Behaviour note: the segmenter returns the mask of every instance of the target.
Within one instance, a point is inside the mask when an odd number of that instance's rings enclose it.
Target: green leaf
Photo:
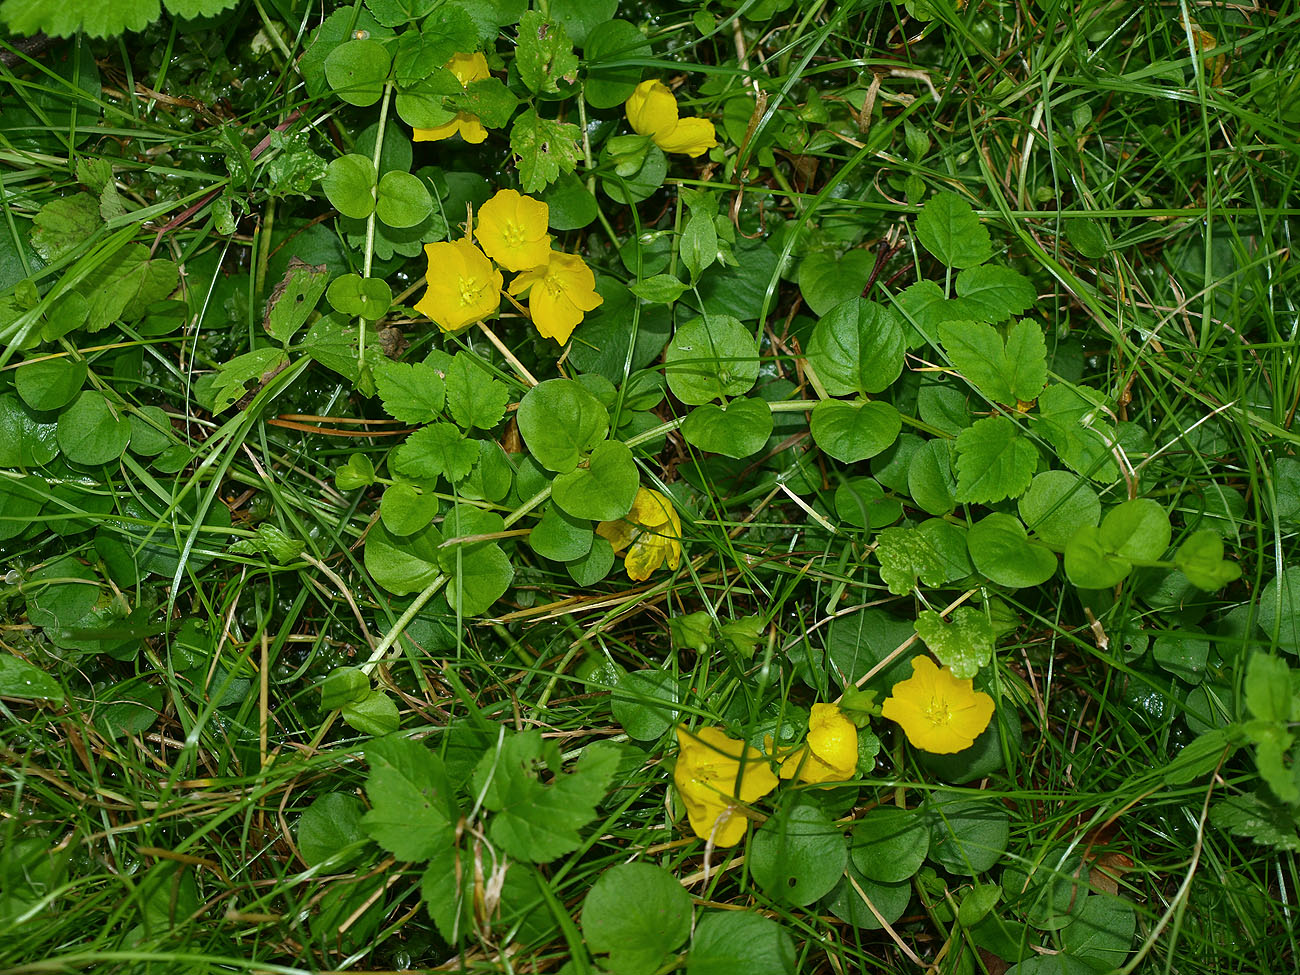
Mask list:
[[[1024,525],[1012,515],[994,512],[969,528],[967,541],[971,559],[976,569],[996,584],[1015,589],[1030,588],[1040,585],[1052,577],[1057,567],[1056,555],[1041,543],[1029,540]]]
[[[445,392],[443,379],[434,368],[424,363],[400,363],[378,356],[371,364],[377,390],[386,412],[399,421],[410,424],[421,424],[434,422],[439,418],[445,402]]]
[[[619,748],[608,742],[596,742],[584,748],[575,768],[569,773],[562,772],[560,754],[554,742],[544,741],[538,729],[506,737],[499,748],[487,751],[473,773],[472,788],[486,809],[496,811],[488,830],[490,839],[508,856],[542,864],[579,848],[579,830],[593,820],[597,804],[603,799],[619,762]],[[542,764],[554,775],[550,785],[543,785],[536,772]]]
[[[630,511],[639,486],[638,472],[630,449],[620,441],[606,441],[597,445],[589,457],[588,466],[557,476],[553,483],[553,498],[558,506],[573,517],[597,521],[611,521],[621,518]]]
[[[621,975],[652,975],[672,952],[685,941],[690,931],[693,900],[674,875],[661,867],[643,862],[617,864],[601,874],[584,899],[581,924],[588,948],[595,954],[608,953],[608,969]]]
[[[1013,393],[1020,401],[1027,402],[1035,400],[1044,389],[1047,382],[1046,345],[1042,329],[1033,321],[1026,319],[1014,323],[1007,332],[1006,351],[1008,368],[1007,379]]]
[[[324,293],[329,280],[329,271],[327,265],[311,266],[293,257],[289,262],[285,275],[272,291],[267,301],[263,324],[266,332],[273,338],[286,345],[291,337],[304,325]]]
[[[948,356],[953,365],[991,401],[1013,405],[1017,400],[1028,402],[1036,399],[1046,383],[1046,349],[1041,330],[1033,322],[1021,321],[1010,328],[1005,343],[994,326],[972,321],[949,321],[939,325],[938,330]]]
[[[369,836],[400,860],[415,861],[427,859],[445,850],[453,842],[456,811],[454,794],[441,759],[422,743],[397,737],[386,737],[369,742],[365,747],[365,758],[371,770],[366,780],[366,792],[372,807],[362,818],[361,826]]]
[[[1132,905],[1117,897],[1098,894],[1087,894],[1074,912],[1072,921],[1061,932],[1062,947],[1069,954],[1080,959],[1093,969],[1100,972],[1114,971],[1122,967],[1132,948],[1136,925],[1136,914]]]
[[[97,200],[88,193],[78,193],[67,197],[57,198],[42,206],[33,219],[33,227],[31,237],[33,247],[47,263],[53,263],[63,256],[74,251],[94,238],[103,225]]]
[[[753,336],[737,319],[723,314],[692,319],[677,329],[664,354],[665,371],[669,387],[677,398],[688,405],[697,406],[719,399],[742,396],[752,388],[758,378],[759,364],[758,349]]]
[[[591,524],[588,520],[574,518],[552,504],[547,506],[541,518],[529,534],[529,545],[541,556],[557,561],[568,562],[586,556],[592,547],[594,532]]]
[[[388,49],[376,39],[350,39],[331,51],[325,60],[325,76],[330,87],[339,98],[352,105],[366,107],[380,100],[392,63]]]
[[[33,475],[22,477],[0,477],[0,541],[20,536],[36,523],[37,517],[44,506],[49,489],[43,478]]]
[[[850,855],[858,870],[871,879],[880,882],[899,882],[907,880],[917,873],[928,854],[930,839],[928,822],[918,809],[903,809],[896,806],[880,805],[870,810],[860,818],[853,828]]]
[[[364,807],[357,797],[344,793],[326,793],[317,797],[303,813],[297,825],[297,847],[309,868],[331,861],[341,852],[367,840],[361,824]]]
[[[164,5],[166,9],[172,16],[185,19],[190,19],[202,17],[212,17],[236,6],[239,0],[164,0]]]
[[[807,357],[826,391],[833,396],[874,393],[884,391],[901,375],[907,345],[902,325],[894,310],[856,298],[836,306],[820,319],[809,342]]]
[[[607,577],[613,566],[615,557],[611,544],[604,538],[594,537],[590,551],[586,555],[566,563],[566,568],[574,582],[580,586],[589,588]]]
[[[488,431],[503,418],[510,396],[510,388],[503,383],[490,377],[476,356],[465,352],[457,352],[445,376],[447,407],[456,423],[467,431],[476,427]]]
[[[606,438],[609,432],[609,415],[606,409],[587,388],[578,382],[566,379],[554,379],[543,382],[529,390],[520,403],[516,416],[519,432],[532,455],[543,467],[552,472],[565,473],[575,469],[581,459]]]
[[[1099,528],[1083,524],[1072,536],[1066,546],[1064,556],[1064,566],[1067,578],[1077,587],[1085,589],[1109,589],[1116,585],[1132,571],[1132,563],[1109,552],[1102,543]]]
[[[837,487],[834,497],[835,510],[840,519],[853,527],[879,529],[894,523],[902,516],[902,503],[894,498],[887,498],[883,489],[875,479],[866,477],[848,479]]]
[[[668,274],[658,274],[635,284],[630,287],[631,292],[643,300],[651,303],[670,304],[676,301],[690,286],[682,282],[675,276]]]
[[[921,610],[915,622],[916,633],[939,661],[959,679],[973,678],[991,660],[996,636],[993,626],[982,611],[968,607],[959,607],[952,612],[952,623],[945,623],[941,615],[931,610]]]
[[[672,674],[662,670],[644,670],[626,673],[619,678],[617,687],[611,694],[610,702],[613,716],[630,738],[640,741],[655,741],[677,722],[680,713],[674,705],[678,703],[680,692],[677,680]],[[682,642],[674,629],[673,644],[681,647]],[[671,627],[675,623],[688,617],[675,617],[669,621]]]
[[[334,668],[320,685],[322,710],[336,710],[346,705],[360,702],[370,695],[372,689],[370,680],[366,674],[358,668],[346,666]]]
[[[14,373],[14,386],[19,395],[28,406],[37,411],[51,411],[60,409],[73,400],[80,391],[87,374],[87,361],[68,358],[53,358],[24,363]]]
[[[409,228],[419,225],[429,217],[433,209],[433,203],[427,187],[419,178],[408,172],[395,170],[384,173],[378,182],[377,191],[376,214],[383,223],[395,228]]]
[[[127,417],[113,407],[101,392],[86,389],[59,418],[57,432],[59,446],[67,460],[77,464],[98,465],[119,459],[125,452],[130,439],[131,426]]]
[[[542,118],[531,108],[521,114],[515,121],[510,133],[510,147],[518,165],[523,193],[534,194],[540,192],[549,184],[555,182],[561,174],[571,173],[575,170],[579,156],[579,143],[581,132],[576,125]]]
[[[957,499],[963,502],[990,503],[1021,495],[1029,486],[1037,461],[1037,452],[1032,443],[1020,434],[1014,422],[1003,416],[992,416],[977,421],[958,435],[956,446],[958,481]]]
[[[357,354],[358,348],[357,328],[341,319],[337,314],[331,313],[320,318],[312,324],[303,340],[297,347],[308,354],[311,358],[349,380],[355,387],[360,381],[360,371]]]
[[[1257,621],[1259,628],[1270,641],[1276,640],[1277,646],[1292,653],[1300,651],[1300,569],[1288,566],[1262,589],[1259,599],[1259,610]]]
[[[1254,793],[1228,797],[1211,807],[1210,820],[1216,828],[1252,839],[1259,843],[1290,852],[1300,852],[1300,838],[1294,816],[1290,809],[1275,802],[1264,802]]]
[[[786,802],[755,832],[747,857],[747,864],[755,882],[775,902],[800,907],[807,906],[831,891],[842,876],[848,857],[844,835],[820,807],[811,803]]]
[[[831,252],[815,251],[809,254],[801,261],[798,269],[797,282],[805,303],[817,316],[823,316],[839,305],[860,298],[875,264],[876,257],[866,250],[858,248],[849,251],[838,261]]]
[[[42,420],[13,393],[0,394],[0,466],[15,468],[43,467],[58,455],[57,422]]]
[[[824,902],[831,914],[861,930],[872,931],[881,929],[882,925],[892,925],[900,919],[911,901],[912,882],[882,883],[865,876],[851,859],[846,869],[845,876]]]
[[[32,624],[50,630],[67,629],[79,623],[92,612],[99,598],[99,585],[94,573],[75,558],[65,556],[49,562],[29,575],[24,586],[28,618]]]
[[[957,875],[974,876],[990,869],[1004,856],[1009,839],[1009,816],[997,800],[990,798],[971,798],[961,793],[948,790],[936,790],[929,795],[923,807],[930,824],[931,837],[929,859]]]
[[[267,346],[238,356],[222,365],[216,375],[210,377],[208,386],[196,392],[196,398],[214,414],[222,412],[245,394],[246,384],[255,380],[261,383],[268,381],[288,363],[288,357],[282,349]]]
[[[15,36],[29,36],[43,32],[54,37],[70,37],[77,33],[83,33],[90,37],[99,38],[119,35],[125,31],[141,31],[160,18],[159,0],[105,0],[101,3],[51,3],[47,0],[6,0],[0,7],[0,19]]]
[[[242,539],[229,547],[228,551],[232,554],[268,554],[278,564],[286,564],[295,560],[306,547],[304,542],[290,536],[274,525],[268,522],[257,526],[255,537]]]
[[[884,529],[878,537],[875,555],[881,564],[880,573],[890,592],[899,595],[908,594],[916,585],[918,579],[927,586],[934,587],[967,576],[971,570],[967,552],[966,531],[939,519],[930,519],[915,527],[893,527]]]
[[[1030,418],[1032,429],[1051,443],[1062,463],[1074,471],[1100,483],[1112,483],[1118,479],[1119,471],[1112,454],[1113,433],[1096,428],[1106,420],[1103,411],[1087,397],[1099,395],[1086,387],[1076,387],[1062,383],[1054,383],[1043,391],[1038,400],[1038,414]]]
[[[891,404],[883,402],[851,403],[834,400],[822,400],[813,408],[810,426],[813,439],[827,455],[844,463],[852,463],[875,456],[893,444],[901,430],[902,421],[897,409]]]
[[[916,505],[931,515],[941,516],[949,514],[956,508],[957,481],[951,470],[952,441],[936,438],[927,441],[912,454],[907,473],[907,487]]]
[[[414,432],[394,454],[394,463],[398,472],[415,480],[433,480],[444,474],[449,481],[455,482],[468,474],[478,457],[478,448],[474,442],[466,440],[460,429],[451,423],[439,422],[430,424]]]
[[[956,276],[956,290],[964,317],[995,324],[1023,313],[1033,306],[1038,297],[1032,283],[1017,271],[998,265],[983,265],[962,271]]]
[[[596,220],[599,211],[596,199],[579,178],[572,174],[561,177],[541,195],[541,199],[548,204],[549,226],[554,230],[561,231],[582,229]]]
[[[1295,714],[1293,688],[1290,668],[1284,660],[1256,651],[1248,659],[1244,684],[1245,702],[1250,714],[1258,720],[1283,724],[1290,722]]]
[[[740,398],[731,401],[725,407],[709,404],[696,407],[686,418],[682,426],[682,433],[687,442],[700,449],[739,459],[753,455],[763,448],[772,434],[774,423],[770,407],[765,401],[757,398]]]
[[[916,220],[916,231],[918,239],[929,252],[948,267],[969,268],[987,261],[993,255],[989,235],[968,203],[954,192],[940,192],[925,204]]]
[[[1174,555],[1174,563],[1193,585],[1207,591],[1215,591],[1241,577],[1241,568],[1239,564],[1223,559],[1224,544],[1220,535],[1212,529],[1201,529],[1188,536],[1179,546]]]
[[[1124,502],[1109,511],[1100,524],[1099,540],[1108,552],[1131,561],[1155,561],[1160,559],[1169,547],[1171,539],[1171,528],[1168,516],[1161,504],[1149,498],[1139,498]]]
[[[376,737],[387,735],[397,731],[400,725],[400,713],[395,702],[384,692],[374,691],[361,701],[344,706],[340,713],[345,722],[354,729]]]
[[[330,284],[326,294],[327,300],[337,312],[350,317],[361,317],[375,322],[386,314],[392,304],[392,293],[388,284],[380,278],[363,278],[353,272],[336,277]]]
[[[371,485],[375,482],[375,470],[373,464],[366,455],[359,453],[351,454],[347,463],[335,469],[336,484],[340,490],[347,491]]]
[[[391,533],[381,521],[371,527],[365,538],[364,564],[367,571],[378,585],[397,595],[405,595],[422,590],[443,573],[438,558],[442,537],[440,532],[431,525],[406,537],[398,537]]]
[[[176,289],[179,278],[177,265],[168,260],[150,260],[148,248],[142,244],[128,244],[76,284],[77,291],[86,298],[88,306],[87,331],[97,332],[119,320],[132,321],[142,318],[150,304],[166,297]]]
[[[0,697],[24,700],[48,700],[61,705],[65,699],[65,692],[56,680],[44,671],[29,663],[6,653],[0,656]]]
[[[431,524],[439,509],[439,500],[432,490],[422,492],[413,484],[402,481],[393,484],[386,488],[380,502],[380,514],[384,525],[394,536],[406,536],[416,533]]]
[[[516,65],[521,80],[534,94],[553,94],[561,91],[560,81],[568,88],[576,82],[579,63],[567,31],[563,25],[549,20],[540,12],[531,10],[524,13],[519,23]]]
[[[704,270],[714,263],[718,254],[718,238],[712,217],[705,212],[691,214],[682,233],[679,245],[679,254],[683,263],[690,272],[692,282],[696,281]]]
[[[388,27],[397,27],[425,17],[437,6],[439,0],[366,0],[366,5],[379,23]],[[405,37],[417,32],[409,31],[400,36]],[[447,60],[451,55],[447,55],[439,64]]]
[[[749,912],[714,911],[705,914],[697,926],[686,965],[686,975],[735,975],[742,972],[746,975],[793,975],[796,971],[796,954],[792,938],[779,923],[758,914]]]
[[[1035,474],[1028,491],[1018,500],[1018,511],[1025,524],[1042,542],[1062,551],[1079,526],[1096,526],[1101,519],[1101,501],[1088,483],[1078,476],[1068,471],[1053,470]]]
[[[1002,897],[1002,888],[996,884],[975,884],[962,898],[958,911],[958,923],[965,928],[972,928],[986,917]]]
[[[550,4],[550,14],[559,23],[564,26],[576,46],[583,46],[591,32],[613,18],[618,8],[619,0],[553,0]]]
[[[342,156],[331,161],[321,182],[325,194],[331,205],[344,216],[356,219],[365,219],[374,211],[376,203],[375,197],[378,175],[373,162],[369,157],[354,153]]]
[[[637,27],[625,20],[611,19],[596,24],[590,31],[583,45],[583,64],[587,73],[587,80],[583,90],[585,99],[595,108],[606,109],[619,107],[632,95],[640,79],[642,69],[636,61],[651,57],[653,52],[649,41]],[[585,0],[578,0],[582,8],[592,6]],[[572,28],[569,32],[577,38]]]

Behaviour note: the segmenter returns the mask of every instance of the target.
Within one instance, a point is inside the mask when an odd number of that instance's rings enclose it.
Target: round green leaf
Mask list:
[[[431,492],[423,493],[410,483],[399,482],[389,486],[384,492],[380,505],[380,516],[385,527],[395,536],[410,536],[431,524],[439,509],[438,497]]]
[[[952,457],[951,442],[941,438],[935,438],[928,441],[912,455],[908,470],[908,487],[914,501],[923,510],[932,515],[941,516],[949,514],[956,508],[956,479],[952,472]]]
[[[893,883],[907,880],[919,870],[928,853],[930,840],[928,823],[920,811],[903,809],[896,806],[878,806],[864,815],[853,828],[850,852],[854,864],[863,875],[878,882]]]
[[[366,537],[364,564],[374,581],[394,594],[403,595],[421,591],[442,573],[438,558],[440,546],[443,540],[441,533],[431,525],[406,537],[396,536],[387,529],[382,521],[372,526]]]
[[[897,315],[891,308],[880,306],[861,298],[855,298],[835,306],[817,323],[808,346],[807,358],[827,392],[834,396],[862,393],[877,393],[887,388],[901,375],[906,351],[905,331]]]
[[[520,403],[516,416],[520,434],[535,459],[548,470],[560,473],[573,472],[582,457],[603,441],[609,432],[609,413],[597,398],[582,383],[566,379],[554,379],[543,382],[529,390]]]
[[[672,951],[684,942],[690,931],[692,900],[677,878],[661,867],[649,863],[636,862],[617,865],[605,871],[591,888],[584,902],[581,924],[589,949],[596,954],[609,953],[608,968],[615,972],[654,972]]]
[[[583,63],[588,74],[584,87],[584,96],[589,104],[598,109],[607,109],[621,106],[632,94],[640,80],[641,66],[630,62],[650,57],[653,53],[649,41],[636,26],[626,21],[615,19],[596,24],[588,33],[583,50]]]
[[[967,749],[951,754],[937,754],[917,751],[913,755],[920,766],[933,776],[953,784],[963,784],[983,778],[1003,768],[1005,764],[1004,747],[1013,755],[1019,755],[1023,737],[1017,710],[1009,709],[998,709],[989,725]]]
[[[750,456],[764,447],[773,430],[773,419],[770,406],[759,398],[740,398],[732,401],[724,407],[708,404],[696,408],[687,416],[682,428],[683,435],[688,442],[700,449],[738,459]]]
[[[591,523],[586,520],[574,518],[553,504],[547,507],[540,520],[528,536],[529,544],[539,555],[556,561],[567,562],[581,558],[589,552],[595,536]]]
[[[861,296],[875,263],[875,256],[861,248],[849,251],[838,260],[831,254],[819,251],[809,254],[799,265],[797,281],[800,291],[806,304],[818,316],[825,315],[836,306]]]
[[[99,599],[100,587],[94,572],[72,556],[64,556],[48,563],[30,574],[24,585],[29,620],[33,625],[55,629],[64,629],[73,626],[91,613]]]
[[[929,858],[952,873],[971,876],[984,872],[996,864],[1005,852],[1009,838],[1009,818],[1005,809],[992,799],[968,798],[959,793],[946,790],[937,790],[927,799],[923,808],[929,821],[931,834]]]
[[[1300,570],[1293,567],[1285,570],[1264,587],[1259,598],[1257,623],[1263,634],[1271,640],[1276,633],[1277,646],[1294,653],[1300,648]]]
[[[390,308],[392,301],[392,292],[386,281],[378,278],[363,278],[354,272],[340,276],[330,283],[326,296],[331,306],[341,314],[351,317],[358,317],[371,321],[379,320]]]
[[[777,902],[803,907],[826,895],[840,879],[848,859],[845,837],[835,826],[828,815],[818,806],[806,803],[783,805],[754,835],[747,862],[754,879],[767,895]]]
[[[916,221],[916,234],[925,249],[949,267],[966,268],[981,264],[993,255],[989,234],[969,204],[956,193],[945,191],[937,194],[925,204]]]
[[[1058,563],[1055,554],[1041,543],[1030,541],[1022,523],[1012,515],[995,512],[969,528],[967,543],[972,562],[976,569],[996,584],[1017,589],[1037,586],[1048,580],[1055,572]]]
[[[112,408],[104,394],[88,390],[81,393],[73,403],[58,419],[57,436],[59,446],[66,458],[72,462],[87,465],[103,464],[120,458],[126,450],[131,434],[130,421]]]
[[[796,957],[793,941],[782,926],[769,918],[754,913],[729,911],[707,913],[697,926],[687,961],[686,975],[735,975],[742,972],[746,975],[795,975]]]
[[[893,924],[902,916],[911,900],[912,884],[909,880],[891,883],[875,881],[863,874],[851,859],[845,870],[845,875],[826,900],[826,906],[831,914],[860,929],[869,931],[882,929],[882,923]]]
[[[131,452],[142,457],[155,457],[173,444],[170,420],[165,411],[155,406],[144,406],[132,413],[129,419],[131,431],[130,448]]]
[[[614,202],[629,204],[640,202],[651,196],[662,186],[668,171],[668,161],[666,155],[657,146],[649,145],[638,169],[624,175],[611,174],[601,178],[601,188]]]
[[[1034,477],[1028,490],[1018,501],[1018,510],[1026,525],[1040,540],[1056,549],[1063,549],[1079,526],[1084,525],[1097,526],[1101,516],[1101,505],[1097,494],[1086,480],[1069,471],[1053,470],[1042,472]]]
[[[446,591],[448,602],[452,609],[466,617],[479,615],[486,611],[508,588],[514,577],[514,568],[508,556],[495,544],[488,544],[463,553],[456,565]]]
[[[1097,975],[1098,971],[1109,970],[1109,966],[1103,969],[1065,953],[1034,956],[1005,970],[1004,975]]]
[[[86,378],[87,366],[85,360],[77,361],[66,358],[54,358],[25,363],[18,367],[14,375],[14,386],[24,402],[34,410],[48,411],[61,409],[75,398]]]
[[[590,455],[588,466],[557,476],[553,483],[553,498],[558,506],[573,517],[599,521],[611,521],[622,517],[630,511],[639,486],[638,472],[630,449],[622,442],[606,441],[597,445]]]
[[[357,106],[369,106],[378,101],[383,93],[383,87],[391,67],[391,58],[386,47],[378,41],[369,38],[348,40],[331,51],[325,61],[325,75],[330,88],[344,101]]]
[[[589,587],[606,578],[613,567],[615,557],[611,543],[607,540],[598,536],[593,538],[590,551],[584,556],[565,563],[571,577],[579,586]]]
[[[645,670],[626,673],[620,679],[611,697],[611,708],[615,718],[631,738],[640,741],[655,741],[676,723],[679,711],[669,706],[678,702],[679,689],[676,677],[664,670]]]
[[[1172,532],[1168,515],[1159,503],[1149,498],[1139,498],[1123,502],[1106,514],[1100,526],[1099,541],[1107,551],[1125,559],[1136,561],[1158,561],[1169,547]]]
[[[58,453],[56,421],[42,418],[12,393],[0,394],[0,467],[21,468],[41,467],[53,460]]]
[[[32,525],[44,504],[44,495],[49,492],[43,479],[33,476],[12,479],[8,477],[0,478],[0,541],[21,535]]]
[[[853,527],[879,529],[894,523],[903,515],[902,503],[893,498],[887,498],[883,489],[873,477],[857,477],[844,482],[836,490],[834,497],[835,510],[840,519]]]
[[[364,219],[374,211],[377,174],[373,161],[368,157],[358,154],[348,154],[335,159],[328,165],[326,175],[321,179],[322,187],[332,206],[344,216],[356,219]]]
[[[376,213],[380,220],[389,226],[397,228],[408,228],[418,225],[430,215],[433,205],[428,189],[419,178],[408,172],[394,170],[384,173],[379,180]]]
[[[1099,527],[1084,524],[1075,531],[1066,546],[1064,556],[1064,566],[1067,578],[1077,587],[1085,589],[1107,589],[1116,585],[1126,577],[1132,569],[1132,563],[1107,552],[1101,543]]]
[[[1084,960],[1097,970],[1110,971],[1120,968],[1131,950],[1136,927],[1135,909],[1131,904],[1117,897],[1098,894],[1086,894],[1072,921],[1061,933],[1062,946],[1070,954]]]
[[[300,818],[297,829],[298,848],[308,866],[316,866],[329,860],[346,848],[369,839],[361,828],[361,818],[365,811],[361,801],[352,795],[343,793],[327,793],[316,798]]]
[[[587,226],[598,217],[598,205],[596,199],[578,177],[572,174],[566,174],[549,187],[540,197],[548,205],[549,225],[552,229],[559,231],[577,230]]]
[[[873,457],[889,447],[901,432],[901,418],[896,408],[890,404],[876,401],[857,404],[834,400],[822,400],[814,407],[810,424],[813,439],[828,456],[845,463],[851,463]]]
[[[695,406],[726,398],[742,396],[752,388],[757,379],[759,367],[758,349],[752,335],[737,319],[724,315],[715,315],[707,318],[695,318],[678,328],[664,354],[665,370],[670,390],[684,403]]]

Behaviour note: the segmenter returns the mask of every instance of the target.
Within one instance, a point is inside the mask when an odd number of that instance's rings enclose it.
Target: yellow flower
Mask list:
[[[475,237],[482,248],[497,264],[510,271],[531,270],[547,263],[549,259],[551,237],[547,232],[549,209],[547,204],[509,189],[499,191],[479,208]]]
[[[445,140],[459,133],[466,143],[479,144],[487,138],[487,131],[476,115],[459,111],[451,121],[430,129],[413,128],[413,142]],[[479,52],[470,54],[456,53],[445,66],[465,88],[472,82],[488,78],[490,74],[485,56]]]
[[[490,316],[498,309],[503,281],[501,273],[468,238],[427,244],[425,250],[428,261],[428,290],[414,308],[435,322],[445,331],[452,331]]]
[[[681,527],[680,520],[671,502],[659,492],[642,487],[638,491],[631,510],[624,518],[614,521],[599,522],[595,532],[609,541],[617,554],[627,550],[624,558],[627,575],[634,581],[644,581],[666,561],[670,569],[677,569],[681,554]]]
[[[781,779],[791,779],[797,775],[801,781],[812,784],[835,781],[843,781],[853,778],[857,768],[858,750],[857,728],[841,712],[836,704],[814,704],[811,710],[807,743],[790,754],[782,762],[780,773]]]
[[[676,100],[670,89],[658,80],[648,80],[640,84],[625,104],[625,113],[634,131],[642,135],[648,135],[656,138],[671,131],[678,123],[678,108]]]
[[[913,659],[913,677],[895,685],[882,707],[882,716],[901,725],[910,743],[919,749],[937,754],[949,754],[966,750],[988,725],[994,710],[993,700],[985,693],[974,690],[971,679],[959,680],[946,668],[941,669],[928,657],[918,656]]]
[[[706,119],[694,117],[679,118],[677,102],[671,91],[658,80],[641,82],[625,104],[625,113],[633,129],[639,134],[649,136],[665,152],[682,153],[696,158],[717,144],[714,126]]]
[[[681,119],[673,129],[665,134],[655,137],[656,144],[666,152],[687,154],[692,157],[697,157],[718,144],[713,124],[706,119],[695,117]]]
[[[551,250],[548,263],[530,270],[524,271],[514,278],[509,287],[509,295],[516,296],[531,290],[528,306],[533,323],[542,336],[556,340],[561,345],[567,342],[574,329],[582,320],[585,312],[593,310],[604,301],[594,289],[594,274],[578,256]]]
[[[674,772],[674,782],[686,806],[691,829],[700,837],[720,847],[731,847],[741,840],[745,831],[746,817],[742,807],[766,795],[776,787],[778,780],[758,751],[742,742],[728,737],[721,728],[708,727],[692,732],[681,725],[676,730],[680,751]]]

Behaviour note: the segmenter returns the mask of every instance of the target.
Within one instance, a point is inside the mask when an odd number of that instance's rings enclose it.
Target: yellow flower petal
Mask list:
[[[681,118],[675,126],[654,136],[655,143],[665,152],[680,153],[693,157],[698,157],[709,149],[718,145],[713,124],[706,119],[695,117]]]
[[[625,104],[625,113],[634,131],[642,135],[657,136],[674,128],[678,122],[677,102],[670,89],[657,80],[648,80],[640,84]]]
[[[511,295],[519,295],[529,291],[528,305],[533,324],[544,337],[555,339],[561,345],[568,341],[574,329],[583,319],[585,312],[593,310],[604,301],[594,288],[594,275],[578,256],[551,250],[548,263],[544,266],[519,274],[511,283],[508,290]]]
[[[413,128],[413,142],[440,141],[459,134],[466,143],[476,144],[483,142],[487,137],[487,131],[475,114],[461,112],[448,122],[432,128]],[[470,54],[456,53],[445,65],[464,87],[473,82],[487,78],[490,74],[485,56],[478,51]]]
[[[959,680],[946,668],[940,669],[929,657],[919,656],[913,659],[913,677],[895,685],[882,707],[882,715],[900,725],[911,744],[919,749],[938,754],[949,754],[966,750],[987,727],[994,711],[994,701],[986,694],[974,690],[971,679]]]
[[[511,271],[530,270],[548,264],[552,237],[547,233],[549,210],[547,204],[508,188],[498,192],[479,208],[475,237],[487,255],[504,268]]]
[[[622,519],[598,523],[596,533],[610,541],[616,553],[621,555],[626,548],[625,568],[632,581],[644,581],[666,561],[670,569],[676,569],[680,563],[681,549],[681,523],[671,501],[659,492],[640,487],[630,512]]]
[[[484,54],[480,52],[467,53],[456,53],[444,66],[456,77],[463,87],[467,87],[470,83],[488,78],[490,74],[486,58]]]
[[[734,846],[743,837],[747,819],[743,807],[770,793],[779,782],[760,752],[741,741],[728,737],[722,729],[715,727],[702,728],[692,732],[680,725],[676,731],[680,752],[674,771],[674,782],[685,804],[692,831],[698,836],[722,847]]]
[[[453,241],[432,243],[425,246],[428,263],[427,280],[429,288],[414,308],[435,322],[445,331],[453,331],[473,322],[485,319],[498,310],[503,279],[501,274],[480,250],[466,238]]]

